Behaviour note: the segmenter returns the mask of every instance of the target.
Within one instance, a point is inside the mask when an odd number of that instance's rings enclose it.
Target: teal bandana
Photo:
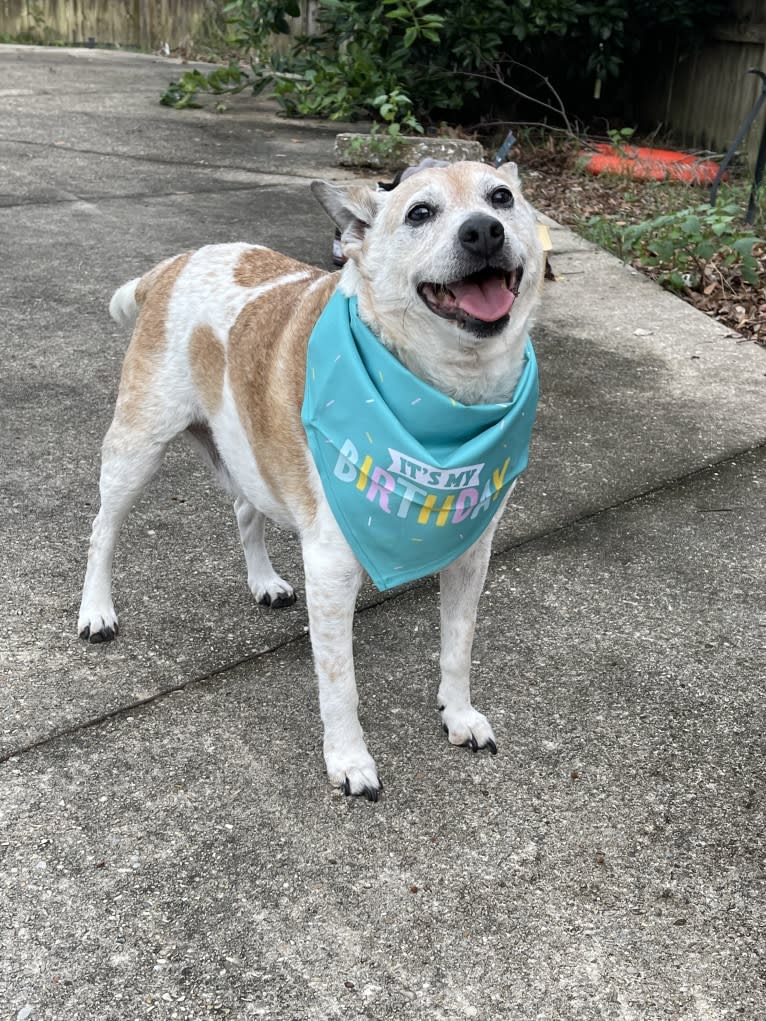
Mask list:
[[[510,403],[463,405],[419,380],[390,353],[358,316],[356,298],[348,299],[337,289],[319,319],[309,339],[302,420],[326,496],[338,524],[353,551],[380,591],[440,571],[476,542],[502,504],[512,482],[525,469],[538,396],[537,364],[531,341],[527,341],[523,373]]]

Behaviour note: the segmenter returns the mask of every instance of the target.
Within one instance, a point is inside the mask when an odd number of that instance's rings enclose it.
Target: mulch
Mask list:
[[[622,224],[638,223],[706,201],[709,189],[678,182],[648,182],[607,175],[594,176],[585,172],[574,148],[551,144],[518,149],[513,155],[519,165],[526,197],[539,209],[560,223],[580,232],[587,221],[594,216],[612,216]],[[759,287],[755,287],[729,272],[714,257],[711,261],[699,291],[687,287],[681,296],[711,318],[718,320],[749,340],[766,345],[766,225],[756,222],[754,233],[764,237],[764,245],[755,247],[754,254],[758,262]],[[652,270],[635,264],[638,270],[652,276]]]

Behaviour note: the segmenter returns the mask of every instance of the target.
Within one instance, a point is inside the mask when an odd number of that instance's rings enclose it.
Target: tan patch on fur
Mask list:
[[[246,251],[242,254],[234,271],[234,282],[241,287],[253,288],[269,282],[281,276],[308,269],[316,269],[268,248],[254,248]]]
[[[153,286],[164,273],[169,268],[173,265],[180,259],[187,261],[192,253],[188,252],[180,255],[168,258],[155,266],[144,274],[137,285],[135,293],[135,299],[139,308],[144,304]]]
[[[448,188],[451,194],[449,206],[466,206],[476,199],[476,164],[467,162],[462,162],[452,165],[450,174],[446,175],[448,183]],[[491,172],[489,167],[483,173]]]
[[[206,325],[201,325],[196,327],[192,334],[189,355],[193,380],[207,414],[214,415],[221,406],[226,359],[223,345],[212,328]]]
[[[153,383],[157,364],[167,342],[166,330],[169,301],[177,279],[189,260],[191,253],[185,253],[154,268],[143,277],[136,291],[136,299],[141,306],[137,322],[123,364],[116,409],[116,413],[128,426],[140,428],[145,423],[147,403],[151,400]]]
[[[316,513],[315,496],[309,483],[310,457],[300,416],[305,382],[306,350],[311,330],[337,284],[338,274],[326,274],[324,280],[308,293],[309,281],[302,281],[275,288],[245,306],[230,332],[228,344],[229,377],[233,395],[259,468],[274,495],[289,507],[304,527]]]
[[[477,164],[469,162],[459,162],[444,168],[420,171],[401,183],[393,193],[386,209],[384,221],[389,232],[393,233],[401,224],[405,211],[416,194],[426,188],[430,182],[438,182],[438,192],[446,194],[446,208],[467,207],[474,203],[479,196],[476,190],[477,172]],[[494,171],[488,166],[482,168],[482,172],[491,175]]]

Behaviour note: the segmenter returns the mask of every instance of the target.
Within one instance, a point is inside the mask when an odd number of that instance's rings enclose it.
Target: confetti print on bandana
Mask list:
[[[489,513],[472,518],[468,498],[460,504],[460,515],[451,507],[441,520],[449,528],[406,527],[397,512],[396,495],[389,492],[387,476],[381,474],[371,502],[368,497],[374,461],[386,466],[386,450],[392,441],[387,431],[389,412],[385,386],[396,386],[395,396],[401,419],[389,428],[400,439],[405,458],[414,456],[408,452],[409,431],[417,440],[418,424],[431,437],[432,402],[430,392],[398,370],[389,372],[388,362],[377,361],[381,346],[375,337],[358,339],[352,330],[352,341],[369,343],[372,361],[360,367],[356,345],[332,350],[332,345],[346,343],[345,315],[340,316],[345,331],[329,331],[321,357],[316,347],[309,351],[304,416],[317,468],[326,468],[321,484],[333,485],[339,508],[355,507],[359,514],[345,522],[347,539],[360,556],[381,591],[431,571],[432,564],[444,562],[470,544],[507,495],[507,470],[501,492],[489,492],[481,504]],[[495,460],[511,462],[516,446],[513,424],[484,411],[474,417],[484,425],[468,438],[483,450],[483,443],[491,446],[493,456],[486,462],[489,468]],[[433,412],[443,438],[454,429],[460,434],[464,424],[458,422],[465,406],[456,398],[445,393]],[[535,379],[531,376],[525,389],[519,391],[521,407],[497,408],[498,415],[504,411],[520,425],[523,434],[533,419],[532,408],[536,394]],[[346,416],[337,415],[334,405],[344,408],[343,398],[329,398],[327,392],[335,389],[345,393],[354,401]],[[346,441],[356,452],[349,462],[356,465],[356,476],[341,459],[341,452]],[[403,499],[411,526],[420,509],[415,499]],[[393,502],[388,514],[377,511],[377,505],[388,498]],[[448,540],[444,547],[435,559],[438,539]],[[428,525],[437,525],[439,513],[431,515]],[[387,385],[384,378],[393,372],[392,383]],[[403,562],[396,564],[396,553],[402,554]],[[472,454],[467,460],[485,460]],[[456,486],[466,479],[456,476]],[[356,331],[357,319],[349,319]],[[419,414],[406,413],[407,406]],[[356,315],[354,302],[350,311]],[[494,423],[500,428],[490,430]]]

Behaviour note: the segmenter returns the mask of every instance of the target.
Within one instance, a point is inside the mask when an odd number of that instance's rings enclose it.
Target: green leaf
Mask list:
[[[653,252],[664,262],[672,262],[675,250],[675,247],[672,241],[664,239],[657,239],[649,243],[649,249]]]
[[[683,291],[687,285],[681,273],[674,271],[667,275],[667,281],[672,288],[679,291]]]
[[[726,217],[728,218],[719,219],[709,225],[716,236],[720,237],[730,229],[732,218]]]
[[[731,246],[734,251],[743,256],[751,256],[753,247],[760,239],[750,236],[749,236],[739,238],[733,242]]]
[[[747,265],[743,264],[741,271],[741,276],[746,282],[752,286],[757,287],[759,286],[760,282],[759,276],[756,268],[757,264],[751,265]]]
[[[705,240],[695,246],[694,252],[696,256],[701,259],[706,261],[712,258],[716,250],[715,246],[710,240]]]
[[[701,226],[699,218],[695,216],[689,216],[680,224],[681,230],[688,235],[700,235]]]

